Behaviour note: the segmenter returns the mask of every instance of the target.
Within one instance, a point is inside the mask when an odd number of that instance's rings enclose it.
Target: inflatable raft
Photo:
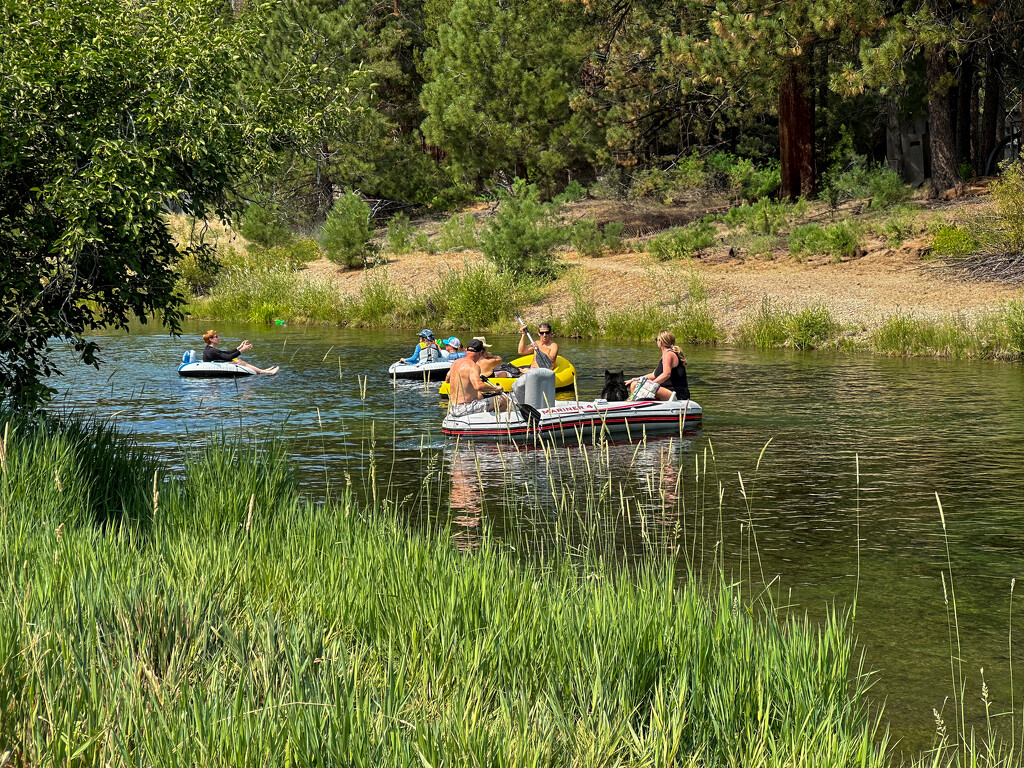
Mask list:
[[[231,378],[244,377],[256,375],[252,369],[230,362],[203,362],[197,359],[194,351],[189,350],[182,356],[182,363],[177,369],[180,376],[195,378]]]
[[[464,439],[519,440],[545,435],[562,439],[583,440],[596,434],[609,437],[624,437],[631,441],[655,434],[681,433],[698,428],[702,422],[702,406],[691,400],[645,400],[614,402],[601,399],[590,401],[556,401],[554,397],[553,377],[549,371],[531,370],[522,377],[511,398],[510,409],[503,413],[488,412],[457,416],[450,411],[442,423],[443,434]]]
[[[571,389],[576,383],[576,371],[573,365],[561,355],[556,358],[555,375],[555,389]],[[493,384],[501,386],[505,392],[511,392],[514,385],[518,378],[506,377],[491,377],[487,380]],[[533,363],[533,354],[511,360],[511,364],[520,367],[526,367]],[[445,397],[449,396],[450,383],[446,382],[440,387],[440,396]]]
[[[391,365],[388,370],[389,377],[404,379],[429,380],[444,379],[451,367],[452,361],[441,360],[432,362],[411,364],[396,362]]]

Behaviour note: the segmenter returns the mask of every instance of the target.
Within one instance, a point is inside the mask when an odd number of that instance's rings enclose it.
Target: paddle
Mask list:
[[[525,330],[526,335],[534,349],[534,356],[537,367],[553,369],[554,365],[549,356],[543,352],[534,340],[528,330]],[[526,329],[526,324],[518,313],[515,316],[521,328]]]

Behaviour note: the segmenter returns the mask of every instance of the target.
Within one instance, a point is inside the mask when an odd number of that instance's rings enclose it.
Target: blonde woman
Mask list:
[[[658,400],[668,400],[674,392],[678,400],[688,400],[690,396],[686,372],[686,361],[681,349],[675,343],[675,335],[666,330],[661,330],[658,335],[656,341],[657,345],[661,351],[661,358],[655,370],[650,374],[630,380],[629,384],[631,396],[638,384],[645,379],[650,380],[656,387],[653,397]]]

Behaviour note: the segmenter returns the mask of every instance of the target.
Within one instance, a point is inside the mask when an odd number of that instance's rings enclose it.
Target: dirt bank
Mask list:
[[[723,234],[720,243],[687,262],[657,262],[644,253],[630,252],[590,259],[571,252],[562,255],[569,268],[548,290],[536,308],[538,314],[559,313],[569,300],[570,284],[582,274],[582,283],[596,302],[599,314],[647,302],[670,301],[674,296],[685,295],[691,272],[709,289],[711,303],[725,329],[731,332],[748,312],[760,305],[763,296],[796,309],[820,301],[829,307],[837,319],[852,329],[869,330],[897,310],[930,319],[957,313],[974,316],[1022,295],[1020,287],[998,282],[968,280],[947,271],[937,261],[927,259],[930,239],[922,230],[895,248],[870,234],[856,256],[836,262],[828,257],[810,257],[801,262],[792,258],[783,244],[767,255],[753,256],[729,245]],[[428,290],[445,270],[483,259],[478,251],[463,251],[434,254],[416,253],[387,257],[388,278],[411,293]],[[576,205],[567,218],[594,216],[599,221],[623,220],[636,233],[651,234],[666,227],[691,221],[702,212],[693,206],[658,210],[650,216],[625,203],[588,203]],[[923,205],[922,215],[959,221],[977,215],[988,205],[984,197],[975,196],[950,204]],[[309,275],[331,279],[343,293],[357,293],[367,273],[360,271],[343,271],[322,259],[307,266]],[[804,221],[836,220],[819,205],[810,209]],[[838,213],[839,218],[857,219],[858,211],[854,206]],[[487,216],[483,205],[475,214]]]

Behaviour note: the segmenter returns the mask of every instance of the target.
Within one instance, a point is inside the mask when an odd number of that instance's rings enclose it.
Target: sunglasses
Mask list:
[[[548,330],[542,330],[538,332],[541,335],[551,335],[552,331]]]

